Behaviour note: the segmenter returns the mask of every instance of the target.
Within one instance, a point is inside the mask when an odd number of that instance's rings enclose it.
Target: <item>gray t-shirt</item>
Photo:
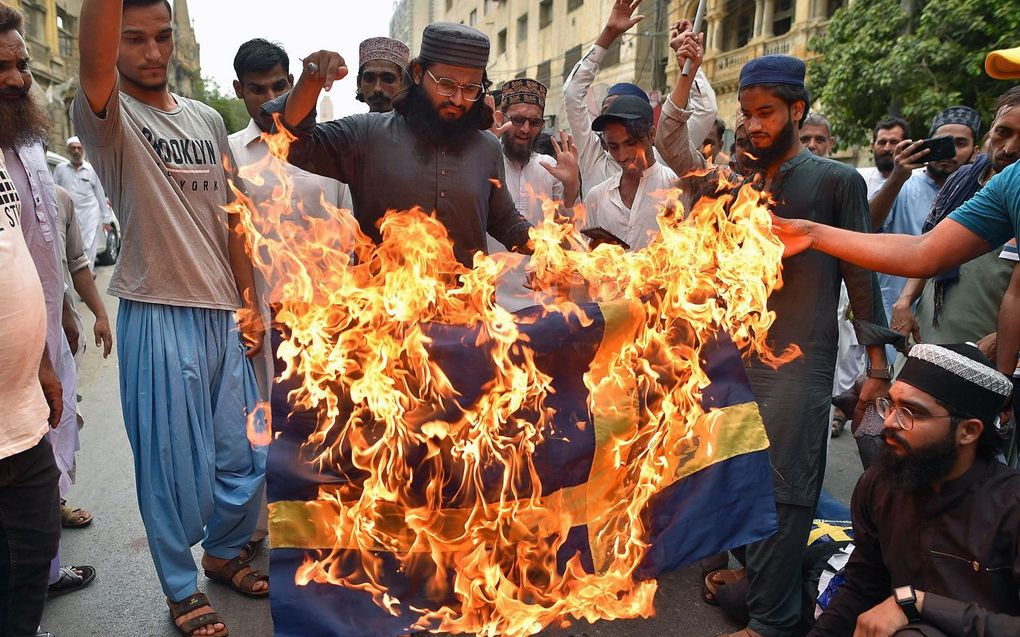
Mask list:
[[[80,87],[71,108],[73,124],[120,219],[123,248],[108,291],[119,298],[158,304],[233,310],[239,306],[239,297],[229,263],[227,248],[227,214],[223,208],[232,198],[223,161],[234,167],[222,118],[210,106],[173,94],[178,106],[173,111],[163,111],[143,104],[115,88],[104,118],[94,115]]]

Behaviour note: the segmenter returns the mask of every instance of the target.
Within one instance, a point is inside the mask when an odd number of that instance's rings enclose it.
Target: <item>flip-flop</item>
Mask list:
[[[48,587],[48,597],[51,598],[73,592],[85,588],[95,580],[96,576],[96,571],[92,566],[84,565],[72,566],[61,567],[59,579]]]

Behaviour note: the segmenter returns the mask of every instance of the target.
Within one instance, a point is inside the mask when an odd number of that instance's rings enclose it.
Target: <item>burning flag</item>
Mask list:
[[[294,219],[285,178],[269,202],[259,202],[257,215],[240,209],[254,259],[278,292],[273,343],[277,356],[271,435],[267,477],[270,505],[272,608],[278,635],[390,636],[416,630],[515,636],[533,635],[554,622],[638,617],[652,614],[657,574],[717,552],[764,538],[774,531],[775,514],[765,432],[745,376],[741,351],[778,365],[797,352],[771,353],[765,339],[774,316],[765,309],[768,296],[780,283],[782,244],[772,235],[770,216],[759,195],[748,189],[704,203],[684,215],[676,193],[665,193],[658,238],[642,251],[628,254],[615,245],[588,251],[574,224],[556,217],[557,205],[546,206],[546,222],[531,232],[535,250],[529,268],[539,288],[582,291],[595,302],[574,303],[579,294],[543,295],[541,305],[512,315],[495,303],[495,285],[516,257],[476,256],[473,269],[459,265],[441,223],[420,211],[391,212],[382,222],[382,244],[373,246],[346,211],[333,211],[329,219]],[[246,171],[283,173],[271,162]]]

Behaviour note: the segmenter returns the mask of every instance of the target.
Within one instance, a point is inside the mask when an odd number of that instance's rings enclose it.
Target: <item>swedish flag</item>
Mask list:
[[[650,547],[637,575],[646,579],[716,553],[765,538],[775,530],[775,506],[767,451],[768,441],[736,347],[724,334],[703,349],[703,366],[712,382],[701,394],[706,413],[693,428],[695,443],[673,468],[671,483],[654,497],[646,511]],[[316,583],[297,585],[294,576],[308,554],[331,549],[337,544],[335,503],[318,500],[320,488],[341,489],[358,477],[342,460],[330,468],[312,464],[305,443],[317,425],[314,413],[295,411],[285,398],[297,382],[279,380],[274,388],[273,423],[278,436],[270,447],[267,471],[271,542],[272,611],[277,635],[337,635],[343,637],[387,637],[406,633],[418,617],[410,608],[432,608],[452,601],[431,599],[425,582],[402,573],[393,554],[377,553],[389,574],[385,584],[406,611],[396,618],[375,604],[367,591]],[[635,412],[601,408],[599,395],[591,397],[583,375],[597,373],[601,361],[615,353],[641,320],[626,303],[583,306],[590,323],[575,315],[523,310],[519,327],[541,370],[552,377],[553,390],[546,403],[556,413],[535,453],[543,499],[559,503],[575,522],[558,554],[560,567],[577,554],[587,572],[597,573],[608,560],[609,545],[600,530],[608,505],[614,501],[610,439],[634,425]],[[427,328],[432,359],[442,367],[466,405],[478,397],[491,373],[492,362],[484,348],[477,347],[477,334],[470,328],[430,324]],[[274,348],[281,340],[274,334]]]

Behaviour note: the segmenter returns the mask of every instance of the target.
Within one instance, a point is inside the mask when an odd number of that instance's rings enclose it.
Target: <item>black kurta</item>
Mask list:
[[[1020,634],[1020,473],[995,461],[979,459],[964,476],[943,485],[938,494],[929,491],[909,492],[898,490],[873,469],[864,474],[855,489],[851,503],[855,546],[846,568],[846,581],[816,625],[811,637],[851,637],[858,616],[891,596],[893,587],[911,585],[925,593],[921,621],[953,637],[1015,637]]]
[[[877,324],[884,327],[886,323],[877,280],[872,273],[814,250],[784,260],[783,287],[770,297],[767,308],[776,313],[776,320],[769,332],[769,343],[780,353],[790,344],[797,344],[804,355],[776,370],[755,361],[749,370],[749,379],[760,408],[770,443],[770,454],[778,503],[814,507],[822,484],[838,336],[837,308],[841,279],[846,282],[862,345],[876,344],[868,327]],[[865,233],[871,226],[865,181],[856,170],[840,162],[816,156],[805,150],[783,164],[769,188],[776,203],[775,212],[779,217],[803,219]]]
[[[457,147],[435,144],[416,134],[405,117],[397,112],[360,114],[316,125],[314,111],[298,126],[290,129],[298,138],[291,147],[288,161],[302,169],[349,184],[354,205],[354,214],[363,232],[377,242],[381,239],[377,224],[388,210],[404,211],[419,206],[427,213],[435,211],[437,218],[446,228],[459,261],[470,268],[474,252],[485,251],[487,232],[510,250],[527,244],[530,225],[516,210],[508,191],[502,187],[504,166],[498,139],[484,131],[478,131]],[[282,112],[287,95],[262,106],[265,113]]]

